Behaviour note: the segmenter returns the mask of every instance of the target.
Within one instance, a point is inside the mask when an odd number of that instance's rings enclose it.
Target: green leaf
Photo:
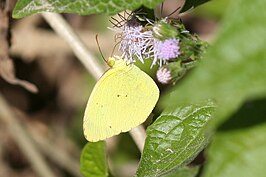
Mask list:
[[[222,121],[223,121],[239,108],[246,99],[258,98],[266,95],[266,54],[265,50],[266,42],[266,25],[265,21],[266,17],[265,5],[265,0],[256,0],[252,1],[240,0],[231,1],[230,6],[224,16],[219,35],[213,45],[209,50],[202,63],[193,71],[186,78],[182,83],[176,86],[175,90],[171,93],[170,98],[164,101],[170,103],[186,102],[191,103],[197,100],[199,100],[211,98],[215,100],[219,106],[215,121],[215,125]]]
[[[194,8],[211,0],[185,0],[185,3],[182,8],[180,12],[181,12],[181,13],[186,11],[192,8]]]
[[[108,175],[108,169],[106,157],[106,145],[104,141],[98,141],[100,142],[91,143],[91,142],[86,144],[82,151],[80,160],[81,164],[80,170],[82,174],[85,177],[107,177]]]
[[[266,151],[266,143],[265,139],[266,135],[266,121],[265,117],[266,113],[266,99],[262,100],[258,100],[251,102],[245,104],[231,119],[226,122],[219,128],[219,132],[215,136],[211,145],[207,152],[208,152],[207,163],[205,168],[204,168],[202,177],[230,177],[228,176],[237,177],[265,177]]]
[[[162,114],[152,125],[148,127],[147,132],[147,136],[143,153],[140,163],[139,168],[137,171],[137,176],[153,177],[157,176],[161,176],[166,174],[172,171],[175,171],[178,167],[182,167],[192,161],[195,156],[203,149],[208,142],[209,134],[205,127],[210,119],[215,107],[213,103],[209,101],[209,102],[201,104],[193,105],[186,106],[173,109],[170,108],[162,113]]]
[[[220,20],[228,6],[229,5],[230,5],[231,0],[216,1],[212,0],[202,6],[199,7],[193,10],[193,14],[210,19],[216,20],[216,21]]]
[[[183,167],[172,173],[171,174],[163,175],[163,177],[196,177],[199,171],[199,166],[194,166],[196,167]]]
[[[13,18],[21,18],[35,13],[44,12],[70,13],[75,13],[83,15],[86,15],[100,13],[115,14],[125,10],[133,10],[139,8],[142,4],[146,7],[151,8],[155,7],[159,3],[163,0],[143,0],[139,1],[131,0],[81,0],[77,1],[69,0],[19,0],[16,5],[13,11]]]

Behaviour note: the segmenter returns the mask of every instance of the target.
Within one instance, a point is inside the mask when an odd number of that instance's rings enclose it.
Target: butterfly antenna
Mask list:
[[[113,48],[111,55],[112,56],[113,56],[115,48],[117,47],[117,45],[121,43],[122,39],[121,40],[117,42]]]
[[[98,38],[98,34],[96,34],[96,40],[99,52],[100,52],[101,56],[106,63],[108,63],[104,56],[103,55],[102,51],[99,44]]]

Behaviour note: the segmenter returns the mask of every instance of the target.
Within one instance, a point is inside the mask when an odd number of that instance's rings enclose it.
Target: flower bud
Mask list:
[[[167,23],[166,19],[164,19],[160,20],[157,24],[155,24],[152,30],[153,32],[153,36],[158,39],[161,40],[165,40],[171,38],[175,38],[178,34],[178,33],[175,27],[168,23]]]
[[[171,78],[171,73],[166,67],[162,67],[158,69],[156,75],[158,81],[163,84],[168,84],[170,82]]]

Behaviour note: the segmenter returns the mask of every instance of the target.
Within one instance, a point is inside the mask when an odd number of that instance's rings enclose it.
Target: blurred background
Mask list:
[[[10,62],[0,62],[0,94],[8,104],[8,107],[15,119],[13,123],[18,124],[26,131],[29,138],[36,146],[39,154],[58,177],[72,177],[79,176],[79,158],[81,150],[86,143],[82,130],[83,113],[91,91],[96,81],[75,56],[66,42],[56,34],[39,14],[30,16],[19,20],[11,19],[11,13],[16,0],[9,0],[9,7],[10,12],[6,14],[2,3],[0,11],[0,61],[9,56]],[[29,159],[21,149],[19,143],[14,136],[19,133],[14,131],[9,123],[2,119],[0,114],[0,177],[38,177],[32,166],[33,159]],[[98,58],[100,63],[104,64],[97,47],[94,35],[99,34],[99,42],[105,57],[110,55],[115,44],[114,32],[106,28],[111,26],[108,15],[99,15],[81,16],[73,14],[63,14],[64,17],[87,45],[90,51]],[[219,27],[219,22],[229,0],[210,2],[198,8],[180,16],[176,13],[170,17],[180,18],[191,33],[197,33],[201,39],[212,42]],[[127,132],[108,140],[109,166],[114,176],[124,177],[133,175],[139,162],[140,152]],[[182,1],[168,0],[164,5],[163,16],[167,16],[183,3]],[[12,62],[16,78],[25,81],[13,82],[2,76],[4,72],[12,73]],[[6,28],[11,34],[4,36]],[[35,94],[34,85],[39,89]],[[6,18],[10,19],[8,28],[7,23]],[[0,112],[7,108],[1,107]]]

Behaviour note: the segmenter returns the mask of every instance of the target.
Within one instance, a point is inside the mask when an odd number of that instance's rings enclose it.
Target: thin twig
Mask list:
[[[56,177],[46,163],[42,156],[36,148],[28,133],[21,124],[15,117],[12,112],[12,111],[0,93],[0,118],[7,126],[15,141],[20,148],[24,155],[27,157],[33,168],[40,177]]]
[[[8,169],[7,165],[4,160],[4,145],[5,141],[4,140],[5,132],[5,128],[4,126],[0,124],[0,140],[1,138],[0,145],[0,176],[6,176],[7,173],[8,175]]]
[[[135,142],[137,146],[141,153],[142,152],[143,152],[144,145],[146,137],[146,133],[144,127],[141,125],[138,126],[134,128],[130,130],[132,131],[129,132]]]
[[[58,144],[53,142],[45,136],[41,134],[39,130],[36,126],[32,126],[32,124],[25,122],[25,121],[30,119],[29,115],[25,114],[25,113],[18,110],[14,110],[16,116],[20,118],[21,122],[24,123],[25,127],[28,131],[32,139],[36,142],[36,146],[48,159],[67,171],[71,174],[76,177],[82,177],[79,168],[79,161],[76,155],[79,151],[78,147],[73,147],[73,143],[72,145],[71,154],[69,150],[68,153],[65,148],[62,149]],[[64,144],[69,144],[70,140],[66,137],[65,136],[61,138],[63,138]]]
[[[77,57],[85,67],[94,77],[94,78],[99,79],[102,74],[103,74],[104,70],[104,68],[100,65],[96,59],[89,51],[85,44],[69,25],[62,17],[61,15],[54,13],[42,13],[42,15],[49,24],[55,31],[60,36],[68,43]]]
[[[51,143],[47,138],[43,138],[38,132],[29,129],[30,133],[31,133],[32,137],[36,143],[38,148],[50,159],[61,167],[65,169],[74,176],[77,177],[82,177],[79,168],[79,161],[71,157],[72,154],[68,154],[65,150],[60,149]]]
[[[42,13],[42,14],[45,19],[50,25],[61,37],[65,39],[67,43],[71,46],[78,59],[82,62],[88,71],[93,75],[96,80],[98,80],[100,76],[104,73],[104,69],[90,53],[88,49],[78,36],[69,25],[62,17],[61,15],[54,13]],[[143,127],[140,126],[135,128],[130,131],[130,134],[138,147],[142,153],[146,135],[145,131]]]

